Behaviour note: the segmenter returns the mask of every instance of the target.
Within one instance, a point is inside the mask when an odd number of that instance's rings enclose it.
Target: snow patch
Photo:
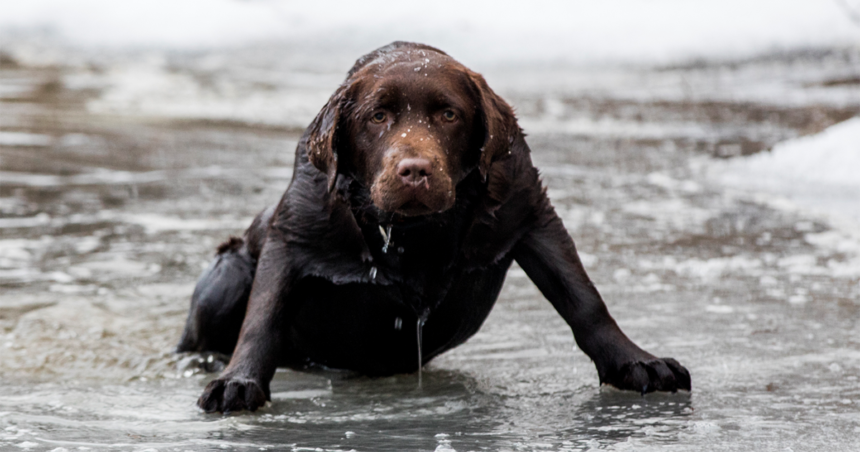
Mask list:
[[[130,214],[123,217],[124,221],[142,226],[148,234],[154,234],[169,231],[195,231],[229,229],[241,229],[250,223],[251,219],[239,219],[228,217],[218,219],[186,218],[182,218],[149,213],[140,213],[138,214]]]
[[[832,254],[840,254],[841,258],[828,260],[825,267],[816,263],[816,255],[794,256],[780,260],[779,265],[791,273],[820,274],[826,273],[838,277],[860,277],[860,117],[856,117],[833,126],[817,134],[786,141],[777,145],[770,151],[747,157],[712,163],[706,172],[712,179],[734,190],[734,195],[749,197],[778,209],[796,212],[819,218],[834,229],[821,233],[806,233],[804,237],[806,241]],[[801,231],[809,229],[800,223],[795,229]]]
[[[856,117],[831,127],[818,134],[794,139],[778,144],[770,151],[715,164],[710,173],[724,184],[732,187],[766,193],[789,200],[800,207],[832,215],[847,217],[860,223],[860,145],[860,117]]]
[[[692,259],[679,261],[670,256],[666,256],[662,260],[656,261],[644,259],[639,261],[639,268],[646,270],[669,270],[679,274],[696,277],[705,281],[715,281],[725,274],[734,273],[754,274],[761,271],[763,264],[761,260],[743,256],[724,257],[708,259]]]
[[[51,137],[47,135],[21,132],[0,132],[0,146],[42,147],[50,145],[52,141]]]
[[[713,216],[713,212],[694,206],[689,200],[682,198],[672,198],[659,201],[640,200],[624,204],[621,209],[628,213],[642,217],[652,219],[660,226],[680,230],[699,230],[706,221]]]

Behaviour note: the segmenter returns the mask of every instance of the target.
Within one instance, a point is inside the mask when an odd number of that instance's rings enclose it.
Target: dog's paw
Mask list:
[[[643,394],[656,391],[677,392],[679,390],[691,391],[691,379],[689,371],[674,359],[670,358],[653,358],[653,359],[633,361],[623,364],[616,370],[601,378],[601,383],[610,385],[622,390],[630,390],[639,392]]]
[[[216,412],[228,413],[244,410],[254,411],[265,404],[268,399],[267,392],[261,383],[253,379],[233,377],[213,380],[205,388],[197,403],[200,408],[209,413]]]

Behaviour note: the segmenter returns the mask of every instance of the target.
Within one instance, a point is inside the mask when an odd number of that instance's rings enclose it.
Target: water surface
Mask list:
[[[254,414],[206,415],[194,403],[222,357],[174,354],[195,280],[223,239],[244,229],[259,210],[278,199],[289,182],[294,148],[302,127],[321,106],[346,69],[320,57],[288,60],[284,48],[261,51],[150,55],[124,54],[39,67],[7,57],[0,71],[0,269],[0,447],[5,450],[539,450],[856,450],[860,397],[860,277],[853,248],[834,246],[844,235],[825,220],[802,211],[784,210],[708,180],[701,171],[716,161],[760,152],[780,141],[815,132],[858,113],[860,91],[854,84],[827,84],[856,68],[857,52],[842,51],[776,56],[734,63],[663,68],[510,70],[489,68],[487,78],[516,107],[553,202],[573,236],[588,271],[624,331],[642,347],[660,356],[674,356],[691,370],[693,393],[637,395],[599,388],[594,364],[576,348],[568,327],[517,266],[511,270],[496,306],[478,335],[425,367],[421,388],[416,374],[373,379],[349,373],[278,371],[272,384],[273,403]]]

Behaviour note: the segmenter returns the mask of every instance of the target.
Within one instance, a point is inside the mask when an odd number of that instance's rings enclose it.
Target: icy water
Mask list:
[[[852,451],[860,448],[860,265],[857,242],[819,216],[777,206],[704,177],[705,170],[717,162],[759,152],[781,141],[818,131],[860,113],[856,49],[771,56],[733,63],[595,71],[549,67],[530,71],[488,67],[489,82],[515,105],[554,203],[577,244],[587,269],[625,332],[646,350],[681,361],[693,374],[693,393],[644,395],[600,389],[592,362],[576,348],[569,329],[516,265],[510,272],[497,305],[480,332],[464,345],[435,359],[425,368],[420,389],[417,374],[373,379],[347,373],[278,371],[272,384],[273,403],[253,414],[207,415],[194,403],[223,357],[174,354],[195,280],[222,239],[241,232],[258,210],[277,200],[289,182],[294,148],[302,127],[326,99],[354,57],[302,58],[278,49],[190,54],[128,54],[99,59],[71,54],[63,64],[20,61],[4,53],[0,73],[0,450],[504,450],[605,450]]]

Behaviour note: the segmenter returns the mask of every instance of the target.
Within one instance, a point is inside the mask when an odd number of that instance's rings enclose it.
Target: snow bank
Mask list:
[[[684,0],[609,0],[601,2],[578,2],[562,0],[536,0],[532,2],[436,0],[432,5],[374,0],[354,2],[266,0],[250,1],[210,0],[79,0],[32,0],[4,3],[0,26],[7,36],[39,30],[51,32],[65,42],[83,46],[188,48],[234,46],[262,40],[288,41],[303,45],[325,45],[332,49],[344,48],[352,55],[398,39],[424,41],[440,47],[469,63],[534,60],[582,63],[607,62],[671,62],[679,59],[737,57],[768,51],[857,45],[860,33],[838,2],[819,0],[756,0],[694,1]],[[860,0],[847,0],[846,4],[860,11]]]
[[[838,218],[850,219],[860,223],[860,116],[830,127],[819,134],[794,139],[778,144],[770,151],[743,158],[718,163],[711,170],[713,175],[730,187],[745,189],[778,197],[790,201],[800,207]]]
[[[833,229],[820,233],[805,233],[804,240],[832,253],[845,256],[840,260],[828,259],[826,272],[835,277],[860,278],[860,116],[830,127],[818,134],[787,141],[777,145],[771,151],[733,160],[716,162],[707,169],[708,174],[743,196],[752,195],[755,200],[780,209],[815,215],[827,222]],[[814,268],[802,261],[779,263],[792,273],[798,265],[803,268]]]

